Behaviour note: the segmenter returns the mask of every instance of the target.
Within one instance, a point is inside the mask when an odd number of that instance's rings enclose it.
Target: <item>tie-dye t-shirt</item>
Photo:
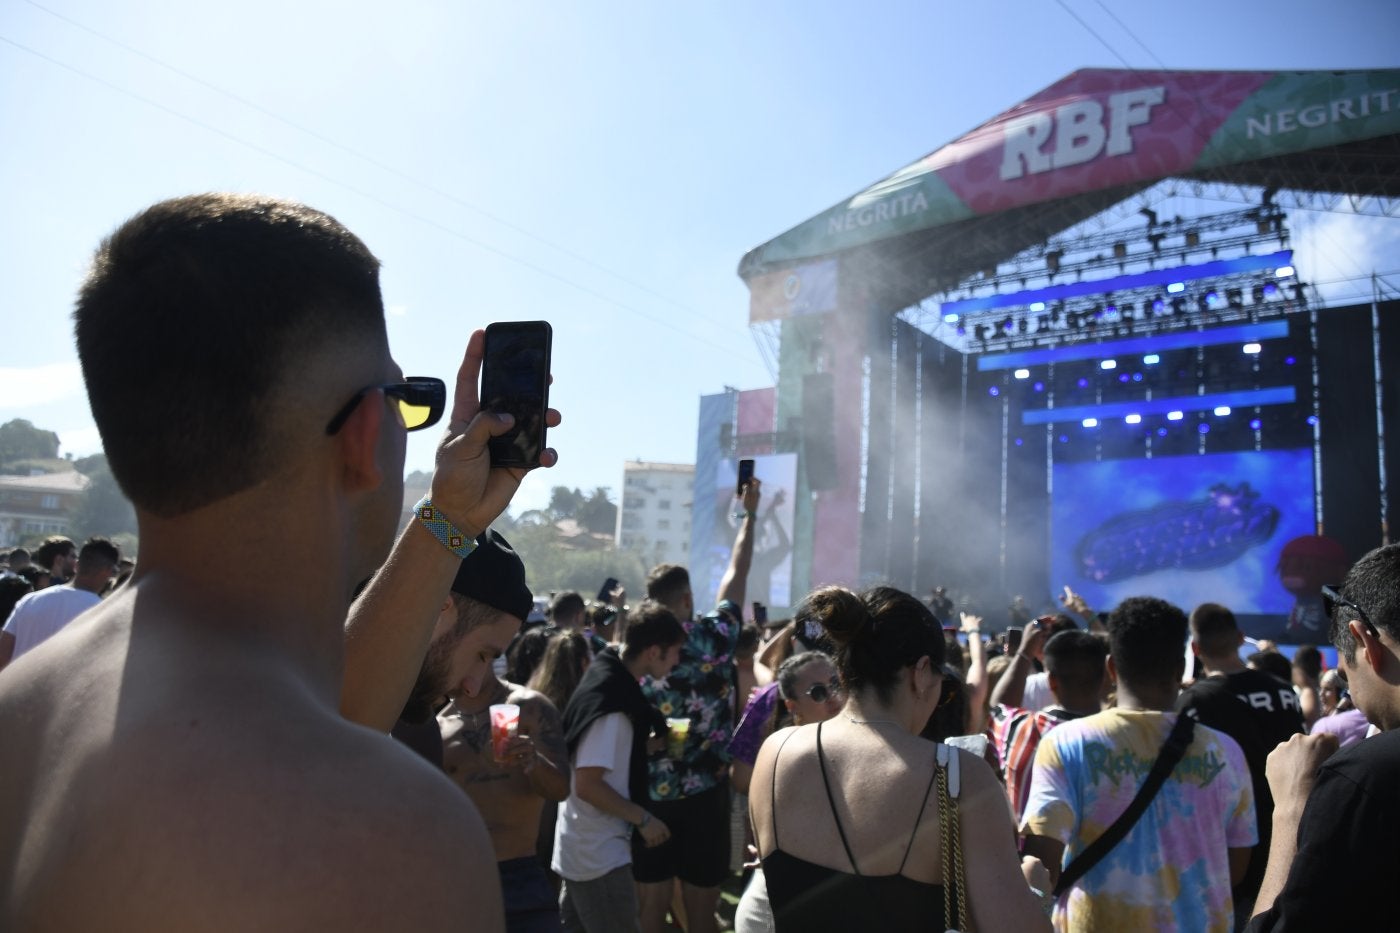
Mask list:
[[[1058,931],[1231,931],[1233,924],[1228,848],[1245,848],[1258,843],[1250,774],[1238,743],[1223,733],[1197,724],[1188,750],[1129,833],[1056,904],[1053,920]],[[1127,809],[1157,757],[1178,714],[1114,709],[1056,727],[1039,744],[1022,831],[1059,840],[1066,846],[1062,867],[1068,865]]]

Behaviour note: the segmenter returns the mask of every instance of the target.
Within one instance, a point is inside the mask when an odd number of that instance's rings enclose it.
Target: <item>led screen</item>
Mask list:
[[[1285,585],[1306,589],[1278,571],[1286,544],[1315,535],[1312,450],[1305,449],[1130,460],[1056,464],[1053,471],[1051,585],[1069,584],[1096,609],[1109,610],[1124,598],[1136,595],[1158,595],[1188,610],[1203,602],[1220,602],[1239,614],[1295,616],[1295,595]]]

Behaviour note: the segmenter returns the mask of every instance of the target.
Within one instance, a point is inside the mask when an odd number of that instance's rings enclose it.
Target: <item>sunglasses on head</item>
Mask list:
[[[829,698],[842,692],[838,678],[832,677],[828,683],[815,683],[803,693],[816,703],[825,703]]]
[[[1353,612],[1366,628],[1373,638],[1380,638],[1376,628],[1367,615],[1359,606],[1341,596],[1339,588],[1331,585],[1323,585],[1320,590],[1326,612],[1330,620],[1335,618],[1337,609],[1342,608]]]
[[[366,394],[381,389],[392,402],[394,410],[402,426],[409,431],[420,430],[431,426],[439,420],[445,408],[446,388],[442,380],[432,377],[407,377],[404,382],[368,386],[359,390],[326,425],[326,435],[334,435],[340,430]]]

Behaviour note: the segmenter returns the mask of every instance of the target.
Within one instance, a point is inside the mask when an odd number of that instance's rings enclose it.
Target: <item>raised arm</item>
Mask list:
[[[961,630],[968,638],[968,662],[965,681],[968,691],[968,703],[973,715],[977,719],[971,724],[977,726],[982,717],[988,690],[986,662],[986,651],[981,632],[982,617],[960,612]],[[980,732],[982,728],[974,728],[970,730],[973,734]]]
[[[717,604],[728,600],[742,608],[745,600],[747,577],[752,563],[757,509],[759,504],[761,482],[756,477],[746,484],[742,500],[745,514],[738,532],[728,567],[722,579],[716,599]]]
[[[425,654],[437,618],[461,561],[415,519],[398,539],[387,560],[350,609],[346,625],[341,710],[345,717],[381,732],[389,732],[405,704]],[[437,454],[431,490],[432,505],[467,536],[476,537],[505,510],[527,471],[520,468],[491,468],[487,446],[489,439],[510,429],[512,417],[480,410],[477,387],[484,346],[484,331],[472,333],[457,379],[452,415]],[[551,466],[557,460],[554,450],[545,450],[541,457],[541,466]],[[550,427],[559,425],[559,414],[551,409],[546,420]]]
[[[991,700],[992,705],[1002,704],[1019,708],[1023,702],[1025,685],[1027,677],[1034,668],[1033,660],[1043,648],[1048,632],[1038,621],[1025,626],[1021,643],[1016,654],[992,693]]]

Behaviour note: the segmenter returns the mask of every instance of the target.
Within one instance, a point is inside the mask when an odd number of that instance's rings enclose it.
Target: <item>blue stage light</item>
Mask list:
[[[1134,373],[1132,376],[1132,382],[1139,382],[1143,381],[1143,373]]]
[[[1261,429],[1262,424],[1261,420],[1256,418],[1251,420],[1249,425],[1252,430],[1257,431]]]
[[[1089,384],[1087,378],[1080,377],[1077,381],[1077,386],[1080,388],[1087,388]]]
[[[997,397],[1000,393],[1000,389],[996,386],[989,387],[989,395],[993,397]]]
[[[1210,430],[1210,424],[1203,422],[1198,425],[1198,432],[1203,435],[1208,434]]]
[[[1154,365],[1160,362],[1160,355],[1153,353],[1155,354],[1148,354],[1144,356],[1142,361],[1144,365]]]
[[[1033,384],[1033,388],[1035,392],[1043,392],[1045,388],[1045,384],[1041,381],[1037,381]]]
[[[1081,423],[1084,428],[1093,428],[1099,425],[1098,419],[1090,417],[1092,418],[1085,418]]]
[[[1135,425],[1141,423],[1142,418],[1140,414],[1130,414],[1125,416],[1125,423],[1132,425]]]
[[[1102,370],[1111,370],[1116,369],[1117,365],[1116,360],[1112,359],[1106,359],[1101,361],[1099,365]]]

